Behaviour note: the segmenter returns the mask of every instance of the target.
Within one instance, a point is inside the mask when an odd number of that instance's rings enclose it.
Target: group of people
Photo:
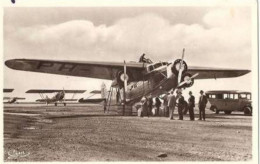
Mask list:
[[[194,121],[195,118],[194,113],[195,102],[195,98],[190,90],[189,94],[188,105],[186,102],[183,96],[182,97],[182,92],[181,90],[177,90],[175,96],[174,91],[171,91],[171,93],[167,93],[163,98],[164,114],[165,116],[169,116],[170,120],[174,120],[173,116],[175,108],[179,109],[178,110],[179,120],[183,120],[183,113],[185,108],[187,107],[189,112],[190,120]],[[204,120],[205,122],[205,111],[206,105],[208,101],[206,96],[205,96],[203,91],[201,90],[200,92],[201,96],[200,96],[198,104],[199,110],[199,119],[197,120]],[[141,102],[144,110],[142,110],[148,112],[145,114],[149,117],[151,114],[153,103],[152,97],[151,95],[147,98],[143,98]],[[155,111],[155,115],[158,115],[161,104],[160,98],[156,97],[155,100],[155,107],[156,107]]]

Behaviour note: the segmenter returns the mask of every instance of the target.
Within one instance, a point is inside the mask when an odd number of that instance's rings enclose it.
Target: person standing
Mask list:
[[[201,95],[199,99],[199,120],[202,120],[202,117],[205,122],[205,111],[206,105],[208,101],[207,98],[203,93],[204,93],[202,89],[200,92]]]
[[[148,108],[147,115],[149,117],[152,111],[153,104],[153,100],[151,94],[148,98],[147,103]]]
[[[179,120],[183,120],[183,111],[185,103],[184,97],[182,96],[182,92],[180,91],[177,92],[178,96],[178,110]]]
[[[164,115],[165,117],[169,117],[169,113],[168,104],[168,99],[169,93],[165,94],[165,96],[163,98],[164,111]]]
[[[161,102],[159,98],[157,96],[155,100],[156,111],[156,115],[159,116],[159,111],[161,104]]]
[[[173,120],[173,116],[176,103],[176,96],[175,98],[174,93],[172,90],[171,93],[168,97],[168,104],[169,114],[170,120]]]
[[[190,96],[188,100],[188,106],[190,118],[191,121],[194,121],[194,113],[195,101],[195,97],[193,96],[191,91],[189,91],[189,94]]]

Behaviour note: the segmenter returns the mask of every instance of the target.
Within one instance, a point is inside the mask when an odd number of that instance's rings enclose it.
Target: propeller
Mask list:
[[[190,77],[188,76],[185,78],[184,79],[180,84],[179,82],[177,87],[181,87],[182,85],[191,83],[192,82],[192,78],[193,79],[199,75],[199,73],[198,73],[194,74],[194,75]]]
[[[126,73],[126,63],[124,60],[124,71],[123,78],[125,90],[127,90],[127,85],[128,77]]]
[[[180,84],[183,70],[184,70],[183,63],[184,56],[185,48],[183,49],[182,58],[180,62],[179,67],[178,80],[178,84]]]

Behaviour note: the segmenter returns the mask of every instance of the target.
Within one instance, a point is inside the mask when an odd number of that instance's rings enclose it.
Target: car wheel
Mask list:
[[[229,115],[230,113],[231,115],[232,111],[224,111],[224,113]]]
[[[211,109],[215,114],[219,114],[219,111],[216,106],[212,106]]]
[[[244,114],[247,115],[252,115],[252,109],[249,107],[244,107]]]

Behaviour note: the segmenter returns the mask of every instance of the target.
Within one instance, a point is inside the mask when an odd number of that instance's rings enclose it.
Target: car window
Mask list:
[[[225,99],[228,99],[228,94],[223,94],[223,98]]]
[[[250,100],[251,100],[251,94],[247,94],[247,99]]]
[[[238,94],[234,94],[234,99],[238,99]]]
[[[223,99],[223,95],[221,94],[217,94],[216,97],[218,99]]]

